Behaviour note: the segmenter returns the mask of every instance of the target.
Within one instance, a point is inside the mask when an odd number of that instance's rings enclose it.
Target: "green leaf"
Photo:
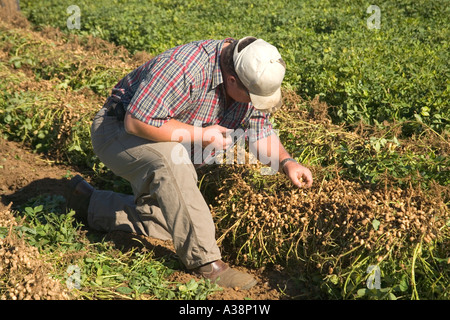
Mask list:
[[[409,286],[408,285],[408,281],[406,276],[404,276],[400,282],[398,288],[399,286],[399,288],[402,292],[406,292],[407,291]]]
[[[198,288],[198,284],[195,280],[191,279],[189,283],[187,284],[187,288],[189,291],[193,291],[197,289]]]
[[[132,288],[121,286],[123,287],[119,287],[115,290],[118,291],[120,293],[128,295],[133,293],[133,289],[130,289]]]
[[[368,290],[369,289],[364,288],[362,289],[357,290],[357,293],[358,297],[362,297],[365,296]]]
[[[187,292],[188,290],[186,286],[187,285],[181,285],[177,288],[182,292]]]
[[[32,235],[36,235],[37,234],[36,230],[25,226],[19,226],[21,227],[17,228],[23,232],[26,232]]]
[[[356,163],[352,160],[346,160],[344,163],[348,165],[353,165]]]
[[[40,227],[36,229],[36,233],[41,236],[46,236],[47,234],[47,230],[46,232],[45,228]]]
[[[330,281],[335,285],[337,285],[339,283],[339,279],[337,275],[333,274],[330,278]]]

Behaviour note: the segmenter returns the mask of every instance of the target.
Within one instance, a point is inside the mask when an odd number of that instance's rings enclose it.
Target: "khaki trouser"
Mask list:
[[[131,232],[165,240],[172,239],[176,252],[186,267],[190,269],[220,259],[221,255],[215,239],[215,228],[210,211],[197,185],[197,174],[186,150],[175,142],[152,142],[126,133],[123,122],[119,121],[114,117],[106,115],[106,109],[102,108],[95,117],[91,129],[93,149],[101,161],[113,172],[130,182],[134,195],[126,195],[108,191],[95,190],[92,195],[88,211],[88,223],[90,227],[100,231],[109,232],[117,230]],[[173,156],[183,157],[182,162],[178,157],[175,162]]]

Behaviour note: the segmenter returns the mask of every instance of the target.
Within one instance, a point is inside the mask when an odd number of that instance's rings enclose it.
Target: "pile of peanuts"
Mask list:
[[[341,179],[336,179],[317,181],[311,189],[299,189],[290,184],[283,176],[266,177],[263,186],[253,178],[254,173],[250,167],[236,166],[235,172],[223,181],[214,205],[211,208],[218,226],[219,239],[233,246],[232,250],[265,252],[268,256],[285,258],[289,255],[300,256],[299,252],[311,248],[311,252],[333,252],[337,255],[345,253],[357,247],[380,251],[380,249],[388,251],[394,246],[398,247],[410,243],[421,241],[428,243],[440,236],[450,218],[450,214],[444,202],[438,194],[426,193],[412,186],[402,189],[395,187],[383,189],[363,185],[357,182]]]
[[[50,277],[51,266],[43,260],[37,248],[33,247],[26,243],[24,239],[18,237],[13,229],[19,225],[14,216],[9,209],[0,211],[0,226],[4,232],[2,232],[3,237],[0,237],[0,300],[64,300],[69,299],[69,295],[63,284],[57,280]]]

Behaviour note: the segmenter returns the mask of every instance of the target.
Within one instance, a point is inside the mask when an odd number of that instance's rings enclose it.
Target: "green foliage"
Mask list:
[[[88,238],[81,231],[81,225],[75,223],[73,210],[64,214],[65,199],[60,196],[50,196],[44,195],[32,199],[18,210],[23,224],[15,227],[15,232],[26,239],[31,245],[37,247],[45,259],[51,260],[57,271],[55,277],[67,282],[69,280],[77,281],[74,294],[87,299],[155,299],[163,300],[168,299],[206,299],[208,295],[220,289],[217,285],[207,280],[196,281],[192,279],[187,284],[172,282],[166,279],[174,271],[166,266],[163,260],[153,259],[153,253],[148,251],[130,251],[123,253],[118,250],[110,243],[102,240],[89,242]],[[69,279],[75,269],[78,274],[79,278]],[[0,229],[0,236],[4,237],[9,230]]]
[[[58,131],[53,129],[54,119],[61,115],[61,110],[58,112],[48,112],[51,110],[40,105],[37,108],[36,103],[39,98],[39,94],[35,94],[27,92],[15,92],[10,94],[7,92],[3,92],[0,103],[3,107],[0,111],[0,119],[2,123],[3,133],[15,140],[23,142],[31,142],[37,151],[46,152],[52,148],[57,137]]]
[[[117,83],[118,79],[125,75],[127,71],[120,68],[120,66],[113,68],[101,57],[93,56],[87,57],[81,54],[66,55],[64,50],[55,50],[56,43],[45,42],[43,39],[33,39],[31,36],[7,30],[0,30],[0,42],[2,42],[2,46],[8,50],[10,57],[8,63],[16,69],[28,69],[32,70],[37,80],[41,79],[48,80],[59,80],[57,88],[62,89],[70,88],[74,90],[89,89],[98,94],[105,96],[109,95],[111,87]],[[69,41],[70,35],[60,36],[58,40],[62,42]],[[115,52],[107,52],[110,56],[114,57]],[[80,41],[82,42],[93,38],[88,37]],[[57,44],[64,48],[64,44]],[[77,46],[74,42],[72,45]],[[102,53],[100,49],[98,53]]]
[[[277,46],[288,65],[285,86],[294,89],[302,96],[310,99],[318,95],[330,105],[337,106],[330,112],[335,122],[353,125],[361,121],[371,124],[387,121],[405,121],[418,119],[438,132],[449,128],[450,120],[448,75],[449,77],[449,15],[446,0],[417,2],[412,0],[376,2],[381,11],[380,29],[369,29],[367,25],[369,2],[363,1],[266,1],[184,1],[170,0],[148,1],[77,1],[81,13],[80,30],[68,30],[66,22],[69,17],[65,9],[73,3],[67,0],[42,1],[23,1],[21,4],[29,19],[39,25],[52,25],[71,32],[94,35],[124,46],[132,52],[144,50],[155,55],[171,47],[195,40],[207,38],[242,37],[250,34],[263,38]],[[404,127],[404,134],[409,135],[422,129],[419,123],[414,122]]]
[[[89,114],[82,115],[78,114],[74,119],[68,119],[65,115],[68,110],[54,108],[52,104],[56,105],[60,102],[54,100],[52,94],[47,92],[25,91],[15,91],[13,94],[6,85],[0,84],[0,88],[6,89],[0,95],[0,127],[3,137],[29,144],[35,151],[53,155],[58,158],[64,157],[74,163],[84,163],[93,157],[93,152],[90,143],[90,139],[89,124],[86,120]]]
[[[342,127],[331,126],[326,123],[311,122],[301,118],[293,118],[281,111],[274,115],[274,122],[285,147],[292,154],[302,163],[319,166],[330,170],[329,175],[332,176],[337,167],[341,175],[350,179],[357,179],[366,183],[377,184],[388,178],[392,184],[404,187],[410,183],[421,184],[426,188],[430,183],[437,182],[444,186],[450,185],[450,175],[448,171],[450,164],[450,159],[447,155],[448,146],[448,134],[439,134],[425,125],[423,135],[416,135],[414,139],[400,139],[400,124],[380,127],[373,126],[365,128],[366,132],[355,134],[346,130]],[[316,102],[306,102],[305,109],[312,108]]]
[[[79,293],[89,299],[110,299],[114,298],[131,299],[152,299],[165,300],[169,299],[200,300],[204,300],[210,294],[221,289],[216,285],[205,280],[201,280],[197,282],[193,279],[186,284],[180,283],[172,283],[166,279],[173,271],[166,267],[164,264],[153,259],[151,252],[138,252],[133,251],[117,256],[112,255],[113,249],[104,244],[96,246],[99,252],[93,252],[82,260],[77,262],[80,266],[81,280],[80,286],[85,289]]]
[[[445,300],[449,299],[449,290],[450,286],[445,249],[444,248],[445,244],[433,243],[430,245],[425,245],[421,242],[411,248],[410,259],[396,257],[396,263],[392,259],[385,259],[378,263],[370,265],[367,260],[362,260],[363,263],[357,263],[355,267],[348,273],[342,275],[343,282],[341,294],[347,299],[391,300],[404,299],[438,299]],[[372,280],[370,278],[369,266],[377,266],[380,271],[380,289],[374,288],[369,289],[367,283]]]
[[[22,213],[28,224],[17,227],[19,234],[28,238],[29,243],[43,251],[48,250],[53,250],[52,248],[57,247],[75,250],[80,250],[83,244],[76,242],[78,239],[77,226],[73,226],[74,221],[73,217],[75,213],[72,211],[65,214],[59,214],[54,212],[60,212],[65,202],[65,198],[58,196],[43,196],[35,199],[28,204],[24,206]]]

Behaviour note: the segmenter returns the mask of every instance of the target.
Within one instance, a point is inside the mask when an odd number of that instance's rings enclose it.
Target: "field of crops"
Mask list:
[[[75,1],[48,0],[44,1],[20,1],[21,16],[2,15],[0,24],[0,129],[3,150],[0,160],[0,190],[2,194],[0,212],[0,268],[0,298],[5,299],[230,299],[450,299],[450,193],[449,8],[445,1],[380,1],[369,11],[371,3],[363,1],[185,1]],[[80,171],[95,187],[130,193],[130,185],[116,177],[97,159],[92,150],[89,129],[92,118],[118,80],[151,57],[171,47],[194,40],[248,35],[260,36],[278,47],[289,68],[283,85],[284,106],[272,119],[287,150],[314,172],[314,186],[307,190],[295,189],[283,175],[260,175],[260,164],[207,166],[199,170],[199,187],[210,205],[217,228],[217,238],[226,261],[254,273],[262,282],[252,291],[245,293],[220,290],[213,284],[186,275],[173,253],[159,255],[145,245],[152,240],[136,237],[134,250],[117,250],[111,243],[118,235],[100,235],[76,225],[71,214],[61,211],[63,200],[56,187],[52,192],[27,187],[46,179],[38,171],[64,182],[67,178]],[[20,167],[18,163],[30,159],[28,150],[52,165],[51,169],[34,163]],[[44,275],[33,269],[45,270],[53,276],[38,287],[30,274]],[[80,287],[68,289],[76,274]],[[44,266],[34,267],[35,261],[43,261]],[[374,276],[379,283],[376,287],[371,286]],[[32,190],[24,197],[20,191]],[[11,143],[20,143],[14,150]]]

